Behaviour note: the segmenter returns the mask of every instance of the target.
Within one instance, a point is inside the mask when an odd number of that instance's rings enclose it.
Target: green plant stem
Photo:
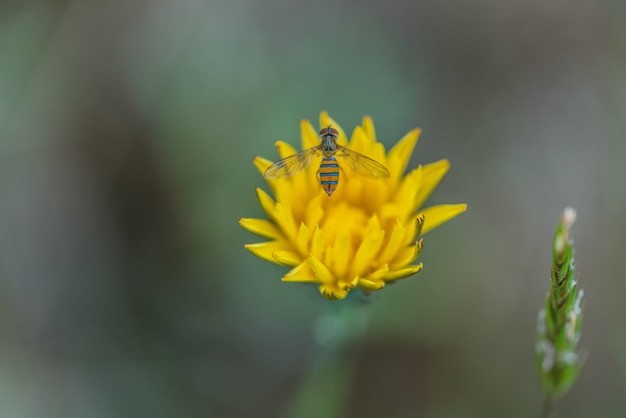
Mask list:
[[[355,348],[362,339],[366,331],[369,320],[369,310],[366,302],[353,295],[340,305],[333,304],[332,309],[319,317],[314,328],[314,339],[318,345],[317,355],[301,383],[298,391],[281,416],[285,418],[340,418],[344,416],[347,405],[355,367],[358,362],[358,352]]]
[[[555,405],[554,398],[550,396],[546,396],[544,399],[543,407],[542,412],[542,418],[555,418],[556,416]]]
[[[339,418],[344,417],[350,390],[355,363],[354,359],[333,353],[325,353],[314,361],[308,373],[300,384],[300,388],[280,416],[286,418],[316,418],[320,417],[331,418]]]

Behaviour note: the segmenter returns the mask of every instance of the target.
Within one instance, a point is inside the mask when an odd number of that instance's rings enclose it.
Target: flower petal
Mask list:
[[[413,151],[421,133],[421,129],[414,129],[408,133],[390,150],[387,158],[388,164],[388,168],[391,172],[392,177],[398,178],[402,176],[404,173],[412,155]]]
[[[383,267],[370,274],[365,278],[359,278],[359,285],[364,287],[367,290],[374,291],[382,289],[385,285],[384,278],[389,272],[389,268],[388,264],[384,264]]]
[[[370,138],[362,127],[357,126],[354,130],[351,138],[349,144],[349,148],[353,150],[368,156],[371,154],[371,147],[373,143]]]
[[[401,215],[406,211],[403,208],[403,206],[395,203],[384,203],[379,210],[379,215],[381,219],[385,220],[398,218],[402,219],[405,218]]]
[[[265,175],[264,174],[267,169],[272,163],[271,161],[261,157],[256,157],[253,162],[256,167],[261,174],[261,175]]]
[[[264,219],[248,218],[241,218],[238,224],[248,231],[254,234],[267,238],[271,239],[275,239],[281,237],[282,235],[280,231],[273,222]]]
[[[321,258],[323,254],[324,248],[324,234],[323,230],[316,225],[315,230],[314,228],[313,236],[310,247],[310,253],[316,257]]]
[[[392,261],[391,265],[393,269],[398,269],[410,264],[418,258],[423,248],[423,244],[424,240],[420,239],[421,240],[417,241],[412,245],[405,248],[398,252],[396,258]]]
[[[307,225],[300,223],[300,225],[297,236],[296,241],[296,246],[298,250],[301,254],[306,254],[308,249],[309,243],[311,236],[311,232]]]
[[[294,147],[293,147],[289,144],[283,141],[275,141],[275,146],[278,152],[281,159],[287,157],[296,153],[297,152]]]
[[[369,116],[365,116],[362,122],[362,126],[365,132],[369,138],[371,142],[376,142],[376,135],[374,126],[372,118]]]
[[[280,264],[293,267],[299,265],[303,261],[301,256],[297,252],[286,250],[280,250],[282,251],[277,251],[272,254],[275,260],[279,262]]]
[[[450,164],[448,160],[441,160],[437,162],[423,166],[422,181],[418,192],[415,197],[414,204],[414,209],[420,208],[425,201],[440,182],[449,169],[450,168]]]
[[[418,238],[422,233],[423,228],[425,221],[425,216],[423,212],[415,216],[415,220],[413,226],[412,236],[412,240],[414,240]]]
[[[350,280],[346,279],[342,279],[337,281],[337,285],[340,289],[347,290],[352,290],[358,285],[359,279],[357,275],[354,279]]]
[[[274,201],[263,189],[257,188],[256,191],[258,200],[262,208],[265,212],[270,218],[275,220],[275,213],[274,215],[276,205]]]
[[[317,278],[309,267],[309,263],[305,260],[295,267],[290,270],[281,280],[287,282],[296,282],[315,283],[319,282]]]
[[[419,213],[418,215],[413,217],[413,222],[408,225],[406,229],[406,236],[405,242],[411,243],[415,241],[422,233],[422,229],[424,228],[424,222],[426,222],[426,218],[423,213]]]
[[[403,243],[406,229],[398,219],[395,224],[392,231],[386,244],[382,250],[378,260],[383,263],[387,263],[393,259],[398,253]]]
[[[408,218],[414,212],[415,208],[411,203],[415,201],[416,197],[420,190],[423,183],[423,170],[422,166],[419,166],[404,177],[400,186],[394,195],[392,199],[395,206],[398,210],[397,216],[403,220]]]
[[[274,257],[274,253],[289,248],[289,244],[283,240],[275,240],[261,243],[249,244],[245,244],[244,247],[258,257],[266,260],[276,264],[282,265],[284,264],[280,262]]]
[[[305,222],[307,226],[312,227],[320,223],[324,216],[324,210],[322,207],[321,198],[327,198],[327,196],[322,196],[318,194],[310,200],[307,206],[305,216]]]
[[[272,163],[271,161],[260,157],[256,157],[253,162],[259,172],[263,175],[267,169]],[[267,179],[266,177],[266,181],[270,187],[271,191],[276,195],[276,180],[272,179]]]
[[[358,284],[366,290],[369,291],[375,291],[379,290],[383,288],[385,284],[385,282],[381,280],[375,281],[370,280],[366,279],[359,279]]]
[[[285,236],[290,239],[294,239],[297,237],[298,231],[297,223],[294,217],[290,206],[282,203],[278,202],[275,206],[274,214],[276,219],[275,219],[277,224],[280,228]]]
[[[385,263],[381,268],[366,276],[366,279],[370,281],[379,281],[383,279],[388,273],[389,272],[389,268],[388,264]]]
[[[318,279],[320,283],[330,283],[335,282],[334,276],[330,271],[318,258],[311,254],[308,259],[309,265],[311,269],[315,275]]]
[[[423,267],[423,263],[413,266],[391,271],[385,276],[384,281],[391,281],[399,279],[408,277],[421,271]]]
[[[340,233],[337,236],[333,247],[330,247],[325,254],[325,258],[327,257],[328,262],[327,263],[338,277],[345,277],[347,273],[350,259],[350,249],[351,251],[350,237]]]
[[[380,229],[375,231],[364,237],[363,241],[359,247],[352,261],[352,271],[354,276],[358,275],[359,273],[367,271],[370,265],[374,259],[381,247],[384,239],[385,231]]]
[[[302,144],[302,150],[304,150],[320,144],[320,139],[318,134],[308,120],[302,120],[300,123],[301,138]]]
[[[349,291],[341,289],[337,286],[333,284],[322,284],[319,288],[320,292],[325,299],[334,300],[340,300],[346,297]]]
[[[383,144],[379,142],[374,142],[371,146],[370,152],[366,155],[385,166],[387,166],[387,159],[385,151],[385,148]],[[377,179],[375,184],[382,184]],[[381,179],[379,180],[388,181],[385,179]]]
[[[464,212],[467,208],[467,204],[457,204],[455,205],[439,205],[430,207],[423,210],[423,213],[425,217],[425,221],[422,230],[422,235],[437,227],[447,221]]]

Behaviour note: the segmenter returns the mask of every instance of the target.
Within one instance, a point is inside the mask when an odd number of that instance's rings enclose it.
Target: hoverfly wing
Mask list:
[[[380,163],[362,154],[343,146],[338,146],[338,150],[344,158],[346,164],[360,175],[371,178],[386,178],[390,176],[390,173],[387,168]]]
[[[266,169],[264,173],[264,177],[270,179],[276,179],[282,177],[289,177],[297,174],[309,165],[315,153],[319,150],[319,146],[315,146],[286,157],[276,162]]]

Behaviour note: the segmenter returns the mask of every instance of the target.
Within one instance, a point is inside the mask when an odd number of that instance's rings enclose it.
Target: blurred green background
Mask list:
[[[548,288],[552,234],[564,206],[573,206],[580,214],[573,230],[579,279],[586,296],[581,346],[590,354],[577,384],[558,407],[562,417],[626,417],[626,286],[623,273],[626,194],[626,8],[620,0],[580,1],[319,1],[83,0],[4,0],[0,5],[0,417],[151,417],[329,417],[319,388],[307,386],[313,407],[297,406],[320,348],[311,329],[330,307],[313,288],[280,282],[284,269],[253,257],[242,244],[262,241],[237,226],[239,217],[263,217],[253,189],[265,183],[252,164],[255,155],[276,159],[273,143],[278,138],[299,146],[299,121],[305,117],[315,124],[324,109],[350,132],[365,114],[373,116],[379,138],[388,147],[415,126],[424,129],[410,167],[448,157],[453,167],[429,203],[468,203],[469,211],[425,237],[424,272],[376,294],[371,305],[371,323],[363,341],[351,347],[352,363],[346,375],[328,373],[328,384],[340,386],[340,417],[538,417],[542,400],[533,365],[536,317]]]

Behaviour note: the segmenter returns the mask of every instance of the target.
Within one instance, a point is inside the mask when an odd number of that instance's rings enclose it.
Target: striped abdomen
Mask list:
[[[334,156],[329,157],[323,157],[319,170],[320,183],[322,187],[330,197],[335,190],[337,186],[339,178],[339,167],[337,162]]]

